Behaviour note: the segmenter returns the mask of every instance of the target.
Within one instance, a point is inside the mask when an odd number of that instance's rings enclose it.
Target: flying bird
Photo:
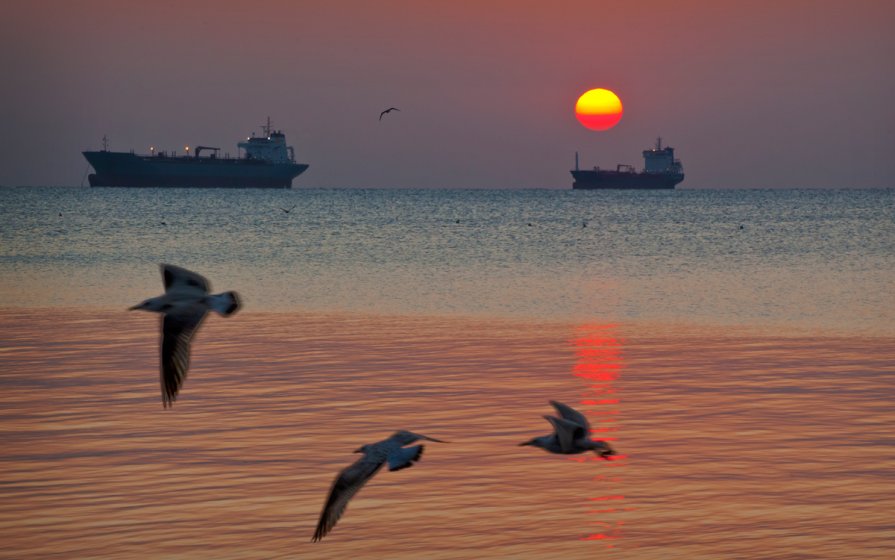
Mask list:
[[[189,366],[191,340],[208,312],[212,310],[223,316],[230,316],[240,308],[240,300],[238,294],[232,291],[214,295],[210,294],[211,287],[207,279],[198,274],[174,265],[162,264],[161,269],[166,293],[160,296],[148,299],[130,308],[130,310],[143,310],[157,312],[163,315],[161,322],[161,357],[160,378],[163,404],[165,408],[172,406],[180,388],[185,380]]]
[[[287,214],[289,214],[296,206],[297,205],[293,205],[290,209],[281,208],[279,208]]]
[[[421,439],[436,442],[445,443],[444,441],[407,431],[399,430],[386,439],[372,444],[363,445],[354,453],[364,453],[362,457],[342,471],[334,481],[327,500],[322,511],[312,542],[318,541],[331,531],[342,514],[350,500],[379,470],[387,461],[390,472],[410,467],[421,458],[424,447],[423,445],[404,447]]]
[[[379,116],[379,120],[381,121],[383,116],[386,114],[390,113],[392,111],[400,111],[401,110],[395,107],[391,107],[381,112]]]
[[[529,441],[519,444],[521,446],[529,445],[541,448],[551,453],[562,454],[577,454],[592,450],[603,459],[607,459],[616,453],[607,442],[600,440],[592,440],[590,436],[590,426],[586,417],[578,411],[562,403],[555,401],[549,402],[557,411],[560,417],[544,416],[554,428],[554,433],[533,438]]]

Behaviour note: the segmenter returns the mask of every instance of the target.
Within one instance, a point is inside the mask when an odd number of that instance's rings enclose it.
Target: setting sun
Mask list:
[[[579,97],[575,106],[576,116],[583,126],[589,129],[598,131],[607,130],[613,127],[621,120],[623,113],[622,103],[616,94],[606,89],[598,88],[587,91]]]

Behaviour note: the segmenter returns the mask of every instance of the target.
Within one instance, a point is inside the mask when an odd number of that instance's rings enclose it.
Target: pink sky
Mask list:
[[[576,149],[584,165],[643,164],[639,153],[661,135],[683,161],[687,178],[681,187],[895,187],[895,135],[895,4],[884,0],[715,2],[490,1],[262,2],[231,1],[149,2],[35,0],[7,5],[0,27],[0,69],[4,77],[0,148],[0,185],[79,185],[87,168],[80,151],[99,148],[104,133],[115,150],[181,149],[185,145],[212,145],[236,153],[236,144],[270,116],[311,169],[295,181],[295,187],[568,187]],[[596,86],[614,90],[626,108],[621,124],[606,133],[586,130],[574,118],[574,104],[579,94]],[[402,109],[378,122],[379,112],[390,105]]]

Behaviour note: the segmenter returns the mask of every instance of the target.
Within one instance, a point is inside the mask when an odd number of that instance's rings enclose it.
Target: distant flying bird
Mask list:
[[[386,114],[390,113],[392,111],[400,111],[401,110],[395,107],[391,107],[381,112],[379,116],[379,120],[381,121],[383,116]]]
[[[364,454],[361,458],[340,473],[332,485],[329,496],[321,514],[312,542],[318,541],[331,531],[342,514],[351,498],[373,477],[387,461],[390,472],[410,467],[421,458],[424,447],[423,445],[404,447],[421,439],[443,443],[444,441],[407,431],[401,430],[384,440],[371,444],[364,445],[354,452]]]
[[[210,294],[211,287],[207,279],[198,274],[177,266],[161,264],[165,293],[160,296],[148,299],[129,309],[151,311],[163,314],[161,325],[161,361],[160,376],[163,407],[172,406],[180,388],[185,380],[189,366],[191,340],[208,312],[212,310],[223,316],[230,316],[240,308],[240,301],[237,293],[232,291],[214,295]]]
[[[293,205],[290,209],[280,208],[283,211],[287,214],[289,214],[296,206],[297,205]]]
[[[577,454],[592,450],[602,458],[608,460],[609,456],[615,455],[615,451],[605,441],[599,440],[595,441],[590,438],[590,426],[587,419],[583,414],[572,408],[556,401],[549,401],[561,417],[543,416],[550,422],[554,429],[554,433],[548,435],[533,438],[529,441],[519,444],[521,446],[532,445],[543,449],[551,453],[562,454]]]

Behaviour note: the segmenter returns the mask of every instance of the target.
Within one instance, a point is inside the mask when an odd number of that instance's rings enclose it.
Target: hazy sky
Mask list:
[[[359,1],[66,1],[6,2],[0,28],[0,70],[4,79],[0,109],[0,185],[80,185],[88,168],[80,151],[99,148],[104,133],[115,150],[182,149],[184,145],[213,145],[235,154],[237,142],[259,128],[268,114],[310,169],[294,182],[295,187],[569,187],[576,149],[583,165],[643,164],[640,152],[661,135],[683,161],[686,177],[681,187],[895,187],[895,2],[884,0],[663,1],[541,0]],[[608,132],[587,131],[573,116],[578,95],[593,87],[611,88],[622,100],[626,112],[620,124]],[[379,111],[390,106],[401,108],[378,122]]]

